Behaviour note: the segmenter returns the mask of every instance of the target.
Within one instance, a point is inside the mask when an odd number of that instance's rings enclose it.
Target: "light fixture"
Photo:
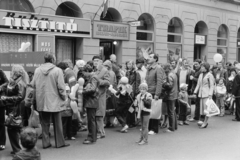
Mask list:
[[[117,45],[117,41],[113,41],[113,44],[116,45]]]

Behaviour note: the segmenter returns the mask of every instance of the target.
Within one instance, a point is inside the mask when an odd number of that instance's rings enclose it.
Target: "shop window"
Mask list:
[[[31,3],[27,0],[0,0],[0,9],[9,10],[17,11],[28,12],[34,12],[34,9]]]
[[[182,58],[182,37],[183,29],[181,20],[177,18],[172,18],[169,23],[168,26],[168,33],[167,37],[168,47],[168,53],[167,57],[168,63],[169,63],[174,60],[178,60],[181,56]]]
[[[228,43],[228,34],[227,27],[225,25],[221,25],[218,30],[217,37],[217,53],[218,53],[222,54],[223,58],[223,62],[225,63],[227,59],[227,55]]]
[[[153,18],[150,14],[144,13],[137,20],[141,22],[141,26],[139,26],[138,25],[136,34],[137,46],[136,57],[138,58],[144,55],[142,54],[145,52],[147,52],[149,54],[153,52],[154,50],[154,38],[155,36],[154,31],[154,27],[155,23]]]
[[[74,50],[73,51],[74,46],[73,48],[74,44],[74,40],[72,39],[57,39],[56,42],[56,53],[57,63],[62,62],[64,60],[68,59],[73,60]]]
[[[24,42],[29,42],[32,44],[26,50],[26,52],[32,52],[33,50],[33,43],[34,45],[33,39],[33,35],[16,34],[10,34],[0,33],[0,53],[13,52],[19,52],[17,51],[21,48],[21,44]]]
[[[71,17],[82,17],[83,14],[82,13],[80,8],[75,3],[71,2],[63,2],[65,3],[61,3],[58,7],[56,11],[56,15]]]

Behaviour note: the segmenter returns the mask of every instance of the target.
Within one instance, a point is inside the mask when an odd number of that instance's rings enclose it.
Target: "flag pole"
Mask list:
[[[103,5],[104,3],[104,0],[102,4],[102,5],[101,5],[95,14],[92,20],[94,20],[97,14]]]

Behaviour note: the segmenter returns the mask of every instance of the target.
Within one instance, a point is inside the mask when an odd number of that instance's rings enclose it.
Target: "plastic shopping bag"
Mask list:
[[[212,99],[208,99],[206,102],[206,106],[208,107],[204,110],[204,114],[205,113],[207,117],[210,117],[220,114],[220,111],[218,107]]]
[[[28,120],[28,126],[34,128],[39,128],[40,121],[39,118],[39,113],[33,109],[33,105],[31,108],[31,114]]]
[[[162,99],[156,100],[155,101],[153,98],[151,107],[152,113],[151,111],[150,119],[160,119],[162,114]]]

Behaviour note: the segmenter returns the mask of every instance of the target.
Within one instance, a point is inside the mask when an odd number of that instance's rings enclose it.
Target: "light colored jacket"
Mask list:
[[[213,95],[214,87],[214,83],[215,81],[213,75],[210,73],[208,73],[204,76],[206,77],[203,77],[203,73],[201,73],[198,79],[198,82],[194,92],[196,94],[198,93],[199,98],[206,98]]]
[[[139,119],[141,115],[142,110],[143,111],[148,112],[150,112],[151,114],[152,110],[145,107],[143,102],[142,97],[143,99],[146,94],[146,99],[151,100],[152,102],[152,98],[153,98],[151,94],[147,92],[145,95],[142,95],[140,92],[137,96],[135,102],[136,104],[134,105],[138,106],[139,109],[138,110],[137,118]]]
[[[38,111],[51,112],[59,112],[63,110],[64,110],[64,106],[66,97],[66,93],[64,79],[63,71],[62,70],[51,63],[46,63],[44,64],[43,64],[35,70],[35,73],[33,79],[31,83],[35,89],[36,96],[37,108]]]

